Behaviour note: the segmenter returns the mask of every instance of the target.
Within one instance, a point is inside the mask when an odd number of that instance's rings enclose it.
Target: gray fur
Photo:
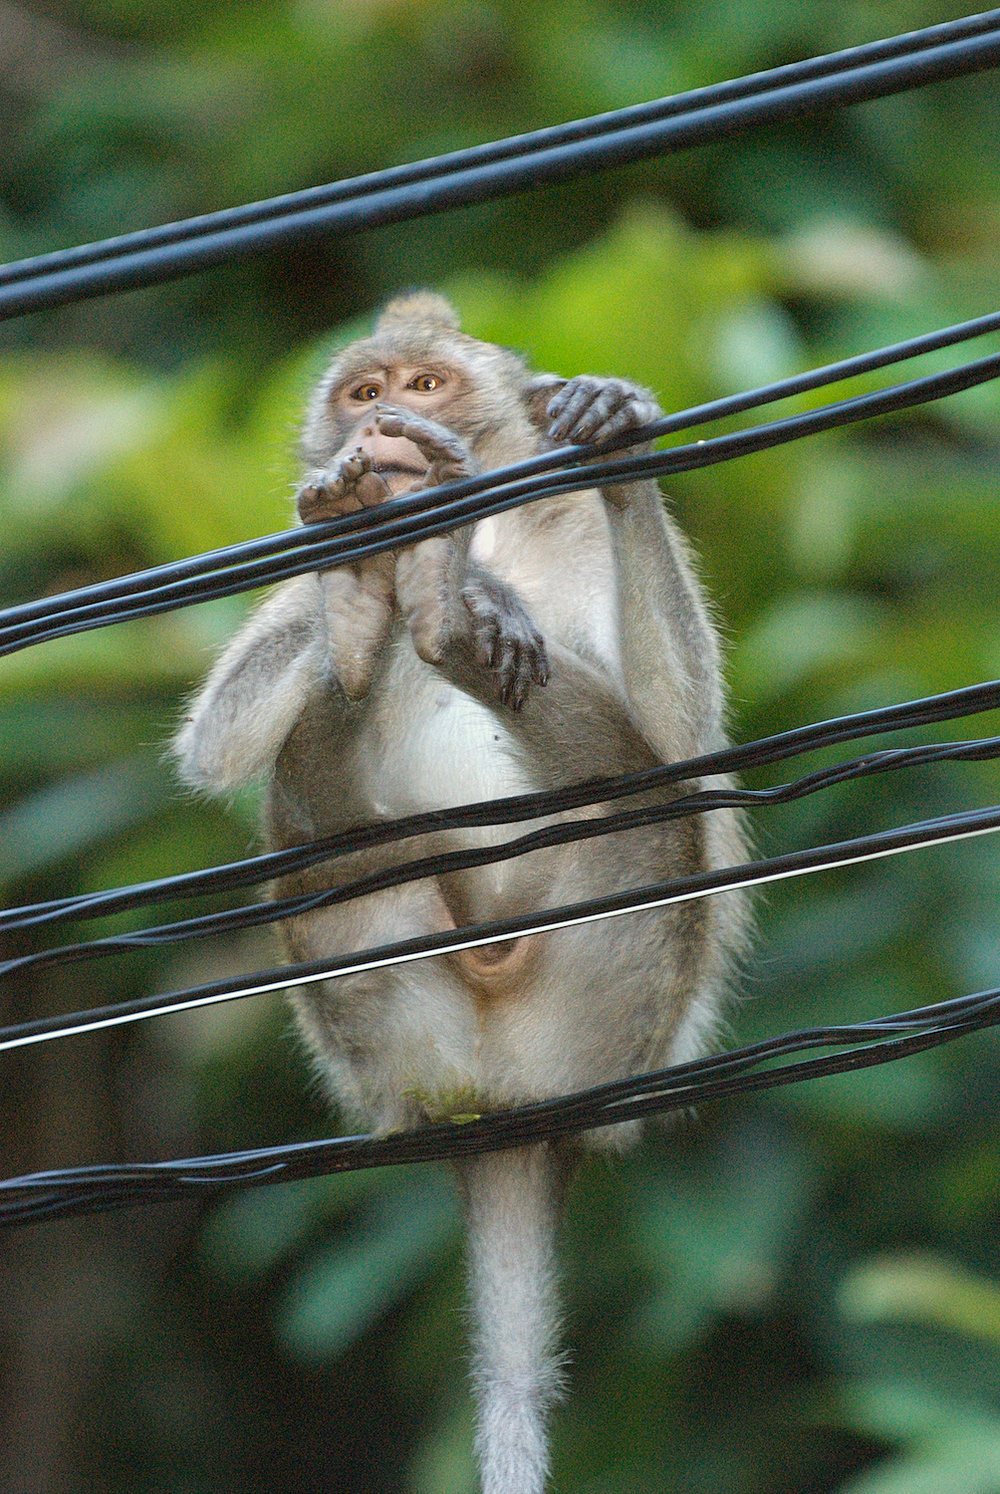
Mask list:
[[[580,782],[708,752],[724,744],[718,641],[684,542],[651,481],[551,498],[387,557],[281,585],[228,647],[194,701],[175,746],[185,780],[217,794],[267,776],[266,840],[276,848],[410,812]],[[713,1039],[733,962],[746,939],[744,902],[731,894],[303,988],[291,996],[301,1032],[335,1101],[384,1130],[551,1097],[699,1055]],[[531,456],[555,440],[600,438],[656,418],[653,396],[622,381],[531,376],[516,355],[464,335],[443,298],[423,293],[389,303],[370,338],[339,353],[319,384],[305,420],[302,511],[314,519],[379,501],[390,489],[372,454],[391,437],[427,463],[426,482]],[[553,1239],[558,1206],[575,1148],[569,1144],[470,1159],[459,1165],[468,1216],[480,1457],[486,1494],[541,1494],[546,1474],[545,1414],[561,1383]],[[721,811],[406,885],[294,920],[284,931],[291,958],[309,961],[479,920],[503,918],[740,861],[745,849],[738,817]],[[352,855],[283,880],[280,895],[328,887],[415,855],[412,842]],[[420,852],[508,840],[518,827],[427,836]],[[620,1148],[637,1128],[622,1125],[580,1143]]]

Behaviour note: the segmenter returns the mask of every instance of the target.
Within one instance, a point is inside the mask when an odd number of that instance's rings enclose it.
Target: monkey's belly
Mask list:
[[[376,714],[371,735],[364,733],[358,745],[357,759],[363,792],[378,817],[391,818],[529,792],[535,787],[515,754],[513,742],[495,714],[446,682],[424,665],[407,681],[414,707],[403,720],[397,715]],[[487,844],[499,837],[496,828],[474,832],[477,843]],[[509,836],[509,827],[501,828],[499,838]]]
[[[448,1114],[493,1109],[598,1084],[668,1060],[691,1005],[705,1002],[705,911],[692,905],[376,969],[302,990],[293,1000],[302,1029],[332,1090],[345,1105],[386,1129]],[[683,873],[697,849],[692,828],[649,827],[610,838],[597,858],[589,840],[410,883],[297,919],[291,940],[293,959],[317,959],[564,904]],[[389,818],[529,792],[538,788],[499,717],[424,667],[402,658],[383,703],[376,699],[351,747],[351,772],[372,817]],[[386,849],[386,863],[440,850],[507,841],[540,824],[533,823],[466,830]]]
[[[700,931],[691,919],[685,958],[676,959],[677,939],[688,916],[673,913],[620,920],[518,941],[523,958],[518,978],[501,994],[486,995],[457,956],[438,957],[370,971],[297,991],[292,997],[301,1028],[332,1091],[343,1104],[384,1130],[456,1114],[479,1113],[596,1085],[667,1062],[685,1046],[684,1028],[696,1013],[699,1027],[711,1022],[715,1002],[702,984],[697,953]],[[356,909],[355,947],[412,936],[432,912],[426,884],[413,884]],[[326,942],[320,914],[313,925],[310,954],[317,958]],[[348,930],[337,928],[337,943]]]
[[[708,910],[698,903],[597,923],[374,970],[301,990],[294,999],[301,1026],[332,1089],[347,1106],[386,1130],[452,1114],[478,1113],[588,1087],[667,1062],[690,1046],[683,1029],[693,1020],[700,1031],[711,1024],[715,1003],[706,941]],[[596,867],[589,844],[545,850],[501,863],[511,880],[499,887],[469,880],[483,873],[460,872],[452,879],[427,878],[297,920],[295,958],[310,959],[368,948],[515,912],[543,910],[605,890],[652,881],[655,844],[630,835],[632,844]],[[538,868],[531,886],[524,869],[529,862]]]

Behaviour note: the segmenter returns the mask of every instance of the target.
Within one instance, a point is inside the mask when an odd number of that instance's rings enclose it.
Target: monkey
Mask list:
[[[195,698],[173,748],[187,784],[217,794],[265,780],[264,839],[273,850],[414,812],[565,786],[691,758],[725,746],[719,640],[686,543],[650,479],[549,497],[407,547],[279,584],[223,652]],[[379,1132],[545,1099],[701,1055],[712,1040],[748,923],[740,893],[729,894],[352,975],[291,994],[298,1029],[334,1102]],[[652,394],[622,379],[532,373],[521,356],[463,333],[447,299],[425,290],[390,300],[368,336],[336,353],[310,400],[304,426],[298,517],[311,524],[564,446],[624,436],[660,415]],[[577,1159],[585,1149],[623,1150],[639,1130],[634,1120],[569,1141],[536,1144],[455,1161],[467,1225],[478,1453],[484,1494],[541,1494],[548,1476],[547,1417],[565,1385],[554,1252],[558,1217]],[[740,819],[721,810],[412,882],[288,920],[282,932],[291,959],[306,960],[522,914],[740,861],[745,847]],[[409,858],[405,842],[362,851],[281,879],[275,895],[322,891]],[[436,833],[425,852],[496,843],[512,831],[490,828]]]

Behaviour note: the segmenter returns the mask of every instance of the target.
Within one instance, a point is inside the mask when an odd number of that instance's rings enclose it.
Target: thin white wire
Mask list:
[[[49,1031],[18,1036],[0,1041],[0,1051],[98,1030],[179,1011],[185,1011],[327,980],[471,949],[505,940],[509,935],[495,934],[484,937],[461,939],[430,949],[363,960],[347,966],[297,977],[291,976],[244,987],[234,991],[196,996],[143,1011],[114,1014]],[[832,858],[814,865],[755,874],[717,887],[671,894],[626,907],[541,922],[528,929],[518,931],[517,937],[527,937],[751,887],[827,870],[885,858],[934,845],[942,845],[999,832],[1000,824],[962,830],[948,835],[932,835],[905,845],[876,849],[846,858]]]

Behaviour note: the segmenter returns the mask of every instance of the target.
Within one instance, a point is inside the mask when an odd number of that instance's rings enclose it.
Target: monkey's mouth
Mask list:
[[[372,470],[384,480],[392,496],[398,496],[414,490],[417,486],[417,480],[424,478],[428,469],[426,465],[421,467],[398,461],[381,461],[374,464]]]

